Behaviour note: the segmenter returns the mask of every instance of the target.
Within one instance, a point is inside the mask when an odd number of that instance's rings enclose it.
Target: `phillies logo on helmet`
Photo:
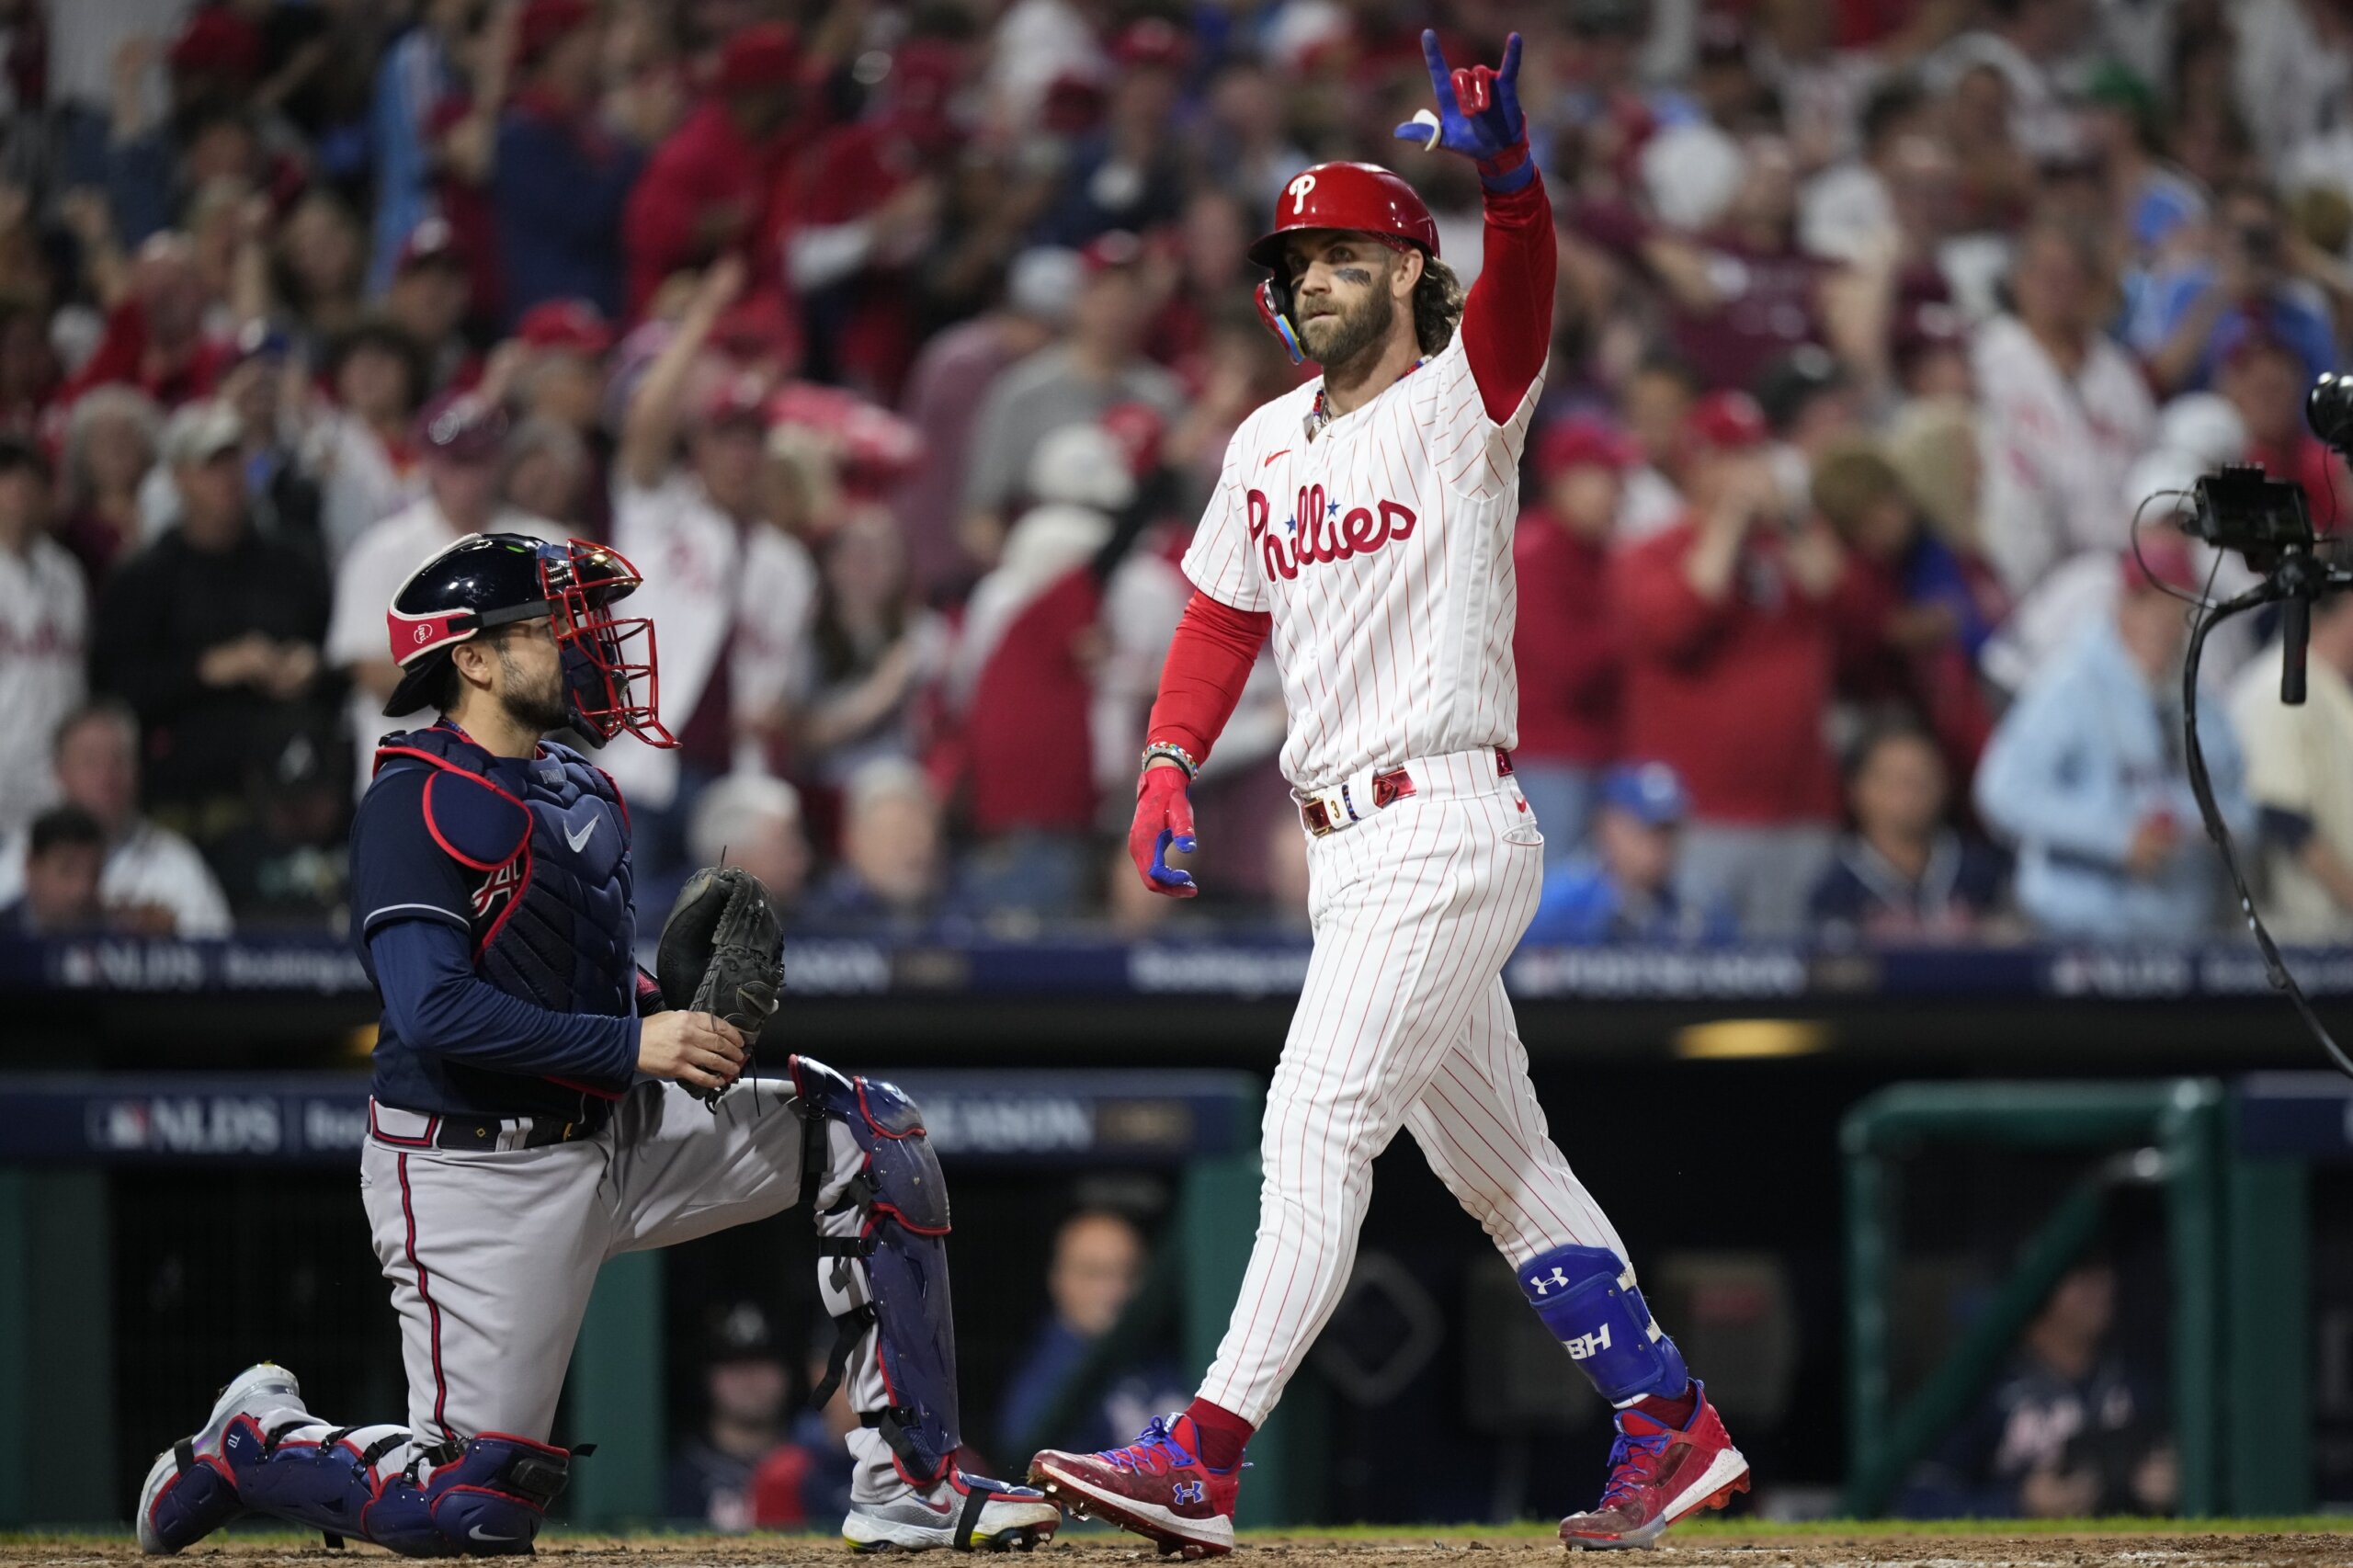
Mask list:
[[[1264,493],[1255,489],[1245,492],[1245,506],[1250,537],[1260,546],[1268,578],[1295,579],[1301,567],[1345,561],[1382,549],[1389,542],[1411,538],[1418,520],[1413,509],[1389,499],[1379,499],[1371,506],[1347,506],[1328,497],[1323,484],[1301,487],[1292,514],[1281,520],[1280,530],[1271,527],[1271,504]]]
[[[1317,179],[1313,171],[1297,176],[1285,188],[1285,194],[1292,198],[1292,210],[1294,216],[1303,214],[1307,197],[1316,187]]]

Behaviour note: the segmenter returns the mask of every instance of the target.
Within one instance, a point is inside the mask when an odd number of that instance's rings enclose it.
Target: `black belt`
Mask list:
[[[593,1100],[578,1117],[540,1116],[529,1118],[488,1119],[438,1118],[431,1138],[435,1148],[455,1151],[486,1151],[499,1149],[503,1136],[514,1131],[516,1122],[523,1124],[524,1135],[520,1148],[531,1149],[593,1137],[610,1118],[609,1103]]]

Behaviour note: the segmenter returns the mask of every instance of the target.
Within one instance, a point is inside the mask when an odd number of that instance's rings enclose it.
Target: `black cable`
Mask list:
[[[2258,605],[2289,597],[2290,593],[2273,577],[2197,618],[2186,653],[2183,679],[2184,723],[2187,769],[2206,831],[2220,853],[2249,928],[2262,954],[2269,985],[2289,997],[2307,1027],[2339,1071],[2353,1078],[2353,1062],[2335,1040],[2288,969],[2276,944],[2258,915],[2249,887],[2240,869],[2228,830],[2214,799],[2197,730],[2199,675],[2206,636],[2217,624]]]

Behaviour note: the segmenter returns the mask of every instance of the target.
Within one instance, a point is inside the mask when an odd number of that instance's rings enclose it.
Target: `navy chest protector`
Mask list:
[[[628,815],[611,778],[576,752],[544,742],[536,759],[493,772],[488,756],[456,730],[437,726],[387,737],[376,753],[379,773],[396,767],[432,768],[422,800],[433,840],[462,869],[472,890],[468,912],[478,973],[497,988],[552,1010],[617,1016],[634,1013],[636,975]],[[598,1093],[619,1092],[626,1083],[594,1086]]]

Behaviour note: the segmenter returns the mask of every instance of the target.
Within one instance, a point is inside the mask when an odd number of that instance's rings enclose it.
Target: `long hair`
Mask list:
[[[1423,273],[1416,282],[1412,296],[1413,321],[1418,347],[1425,356],[1436,355],[1450,342],[1463,311],[1465,290],[1451,267],[1435,256],[1425,253]]]

